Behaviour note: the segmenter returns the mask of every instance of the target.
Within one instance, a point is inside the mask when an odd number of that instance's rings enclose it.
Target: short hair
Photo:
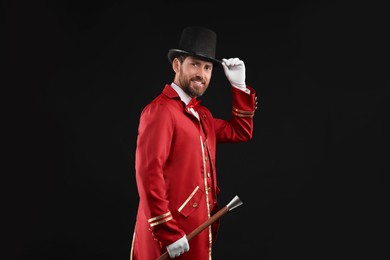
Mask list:
[[[190,55],[183,54],[181,54],[177,56],[176,57],[174,57],[178,59],[180,63],[184,63],[182,62]]]

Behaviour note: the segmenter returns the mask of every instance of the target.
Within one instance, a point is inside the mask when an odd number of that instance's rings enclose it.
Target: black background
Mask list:
[[[271,1],[267,4],[255,1],[148,1],[139,3],[127,1],[8,1],[1,4],[2,30],[1,53],[5,83],[2,87],[4,168],[2,185],[5,249],[6,259],[73,259],[128,259],[138,199],[134,178],[134,153],[139,115],[143,107],[173,79],[173,72],[167,59],[167,49],[176,48],[182,28],[188,25],[205,25],[218,33],[217,58],[240,57],[246,64],[247,84],[256,89],[259,100],[253,139],[247,143],[219,145],[217,159],[221,205],[225,205],[237,194],[244,204],[223,217],[220,232],[214,251],[214,259],[351,259],[356,258],[389,259],[389,89],[389,47],[388,34],[389,18],[384,5],[371,1],[364,3],[341,1]],[[201,101],[211,109],[216,117],[226,118],[230,116],[231,100],[228,83],[221,68],[215,68],[210,88]]]

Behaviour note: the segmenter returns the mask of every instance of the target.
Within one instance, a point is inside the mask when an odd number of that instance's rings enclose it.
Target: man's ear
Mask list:
[[[179,72],[180,65],[181,65],[179,60],[177,58],[173,58],[175,59],[172,61],[172,67],[176,74],[177,73]]]

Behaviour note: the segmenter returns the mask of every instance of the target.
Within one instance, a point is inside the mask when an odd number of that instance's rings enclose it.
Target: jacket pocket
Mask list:
[[[184,217],[187,217],[194,211],[199,207],[201,200],[202,199],[204,195],[204,191],[203,191],[197,186],[192,192],[182,205],[180,207],[178,210]]]

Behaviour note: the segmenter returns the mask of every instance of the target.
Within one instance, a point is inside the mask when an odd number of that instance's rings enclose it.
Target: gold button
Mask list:
[[[194,202],[192,206],[195,208],[199,205],[198,204],[197,202]]]
[[[207,189],[209,192],[211,188],[209,187]]]
[[[210,173],[207,173],[207,177],[210,178]]]
[[[208,159],[208,157],[206,155],[205,158],[206,162]]]

